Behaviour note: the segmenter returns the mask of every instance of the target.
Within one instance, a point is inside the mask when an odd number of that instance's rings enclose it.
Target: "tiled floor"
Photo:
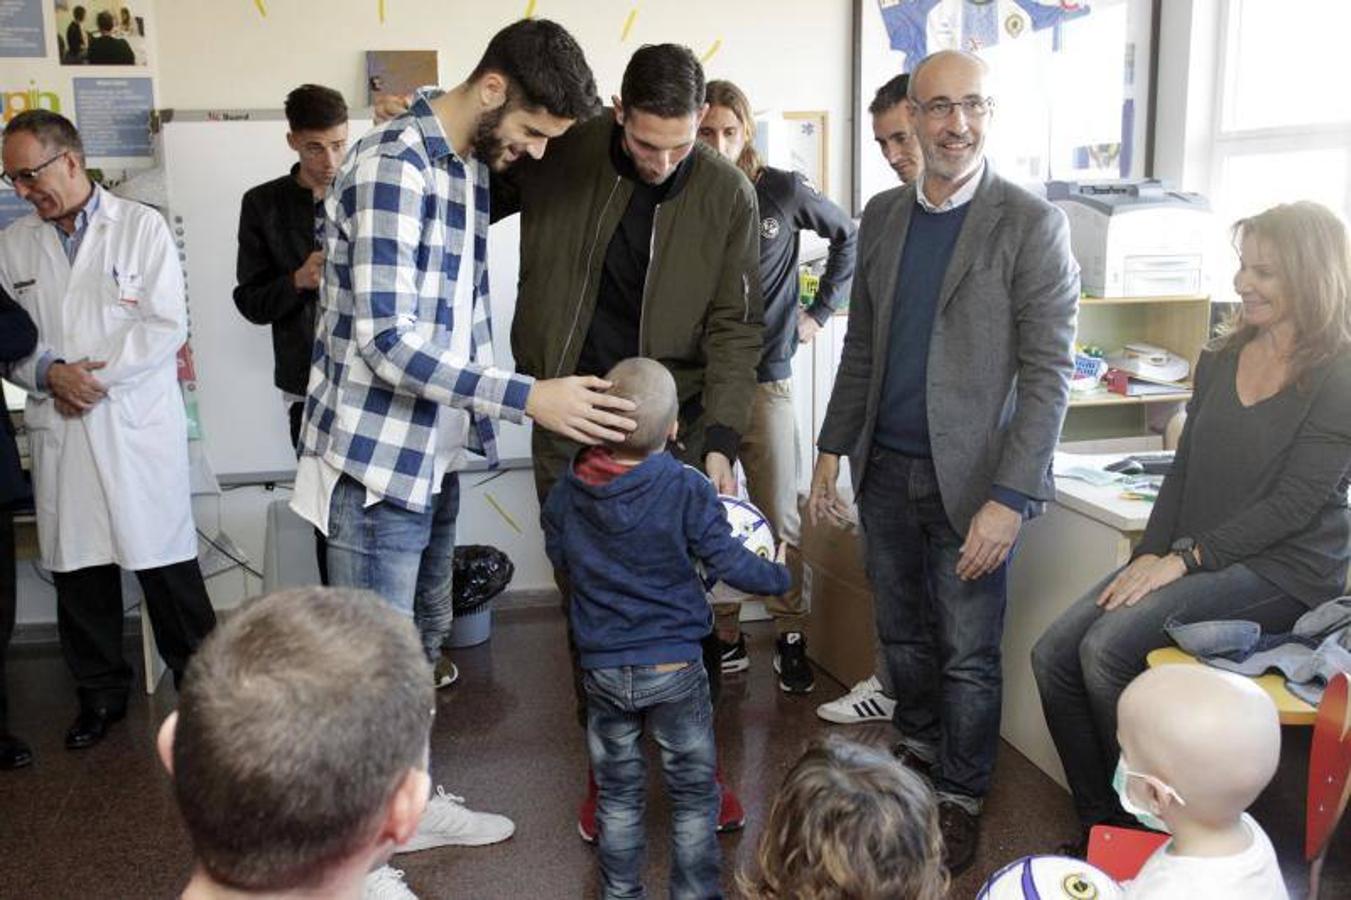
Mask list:
[[[574,817],[585,774],[584,748],[573,715],[563,623],[552,605],[498,609],[493,640],[455,656],[463,674],[460,683],[442,692],[433,747],[433,778],[474,806],[511,815],[519,825],[515,838],[496,847],[441,849],[395,859],[423,898],[562,898],[595,896],[593,853],[577,837]],[[130,898],[175,896],[190,868],[190,850],[176,817],[169,786],[152,749],[155,730],[174,702],[171,688],[163,686],[155,697],[135,696],[128,718],[99,747],[78,754],[65,751],[60,740],[74,710],[69,678],[55,650],[12,650],[10,677],[12,728],[33,743],[38,759],[30,770],[0,774],[0,898]],[[728,679],[717,719],[722,765],[749,810],[748,830],[721,838],[729,896],[736,868],[749,865],[771,795],[805,741],[826,727],[812,713],[816,704],[839,694],[841,687],[822,675],[815,694],[793,698],[778,692],[770,665],[773,634],[766,625],[750,627],[751,671]],[[1024,854],[1046,852],[1074,832],[1067,796],[1015,751],[1004,746],[988,804],[977,865],[952,885],[952,898],[972,898],[984,878],[1001,864]],[[1302,792],[1308,748],[1307,731],[1289,731],[1281,775],[1253,811],[1273,835],[1295,898],[1304,893]],[[654,774],[650,821],[650,883],[653,897],[664,895],[666,808],[659,795]],[[1343,827],[1325,876],[1324,898],[1351,896],[1351,828]],[[890,735],[886,726],[861,726],[849,730],[857,739],[885,745]]]

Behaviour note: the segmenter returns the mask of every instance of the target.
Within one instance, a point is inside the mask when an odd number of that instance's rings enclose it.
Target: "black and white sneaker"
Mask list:
[[[719,638],[721,669],[722,673],[735,673],[747,670],[750,665],[744,633],[738,633],[738,639],[734,642],[726,642]]]
[[[782,690],[789,693],[810,693],[814,687],[814,674],[805,654],[805,638],[801,632],[789,632],[777,638],[774,668],[779,675],[779,685]]]

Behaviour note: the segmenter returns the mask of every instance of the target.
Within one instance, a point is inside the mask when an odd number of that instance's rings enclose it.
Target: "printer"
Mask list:
[[[1204,260],[1212,225],[1209,205],[1201,195],[1173,190],[1157,179],[1085,182],[1048,181],[1046,198],[1061,208],[1068,216],[1073,254],[1080,265],[1083,293],[1095,297],[1146,297],[1198,295],[1205,289]]]

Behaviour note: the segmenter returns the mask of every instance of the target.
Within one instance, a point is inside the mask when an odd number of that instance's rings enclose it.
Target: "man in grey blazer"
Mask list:
[[[821,451],[812,481],[812,517],[834,506],[840,455],[848,456],[863,529],[867,571],[875,593],[875,619],[898,702],[892,719],[902,736],[894,751],[911,766],[928,772],[939,796],[946,865],[957,873],[973,860],[982,801],[988,789],[998,741],[1001,694],[1000,648],[1006,592],[1007,561],[1023,521],[1053,497],[1051,462],[1067,403],[1079,278],[1062,212],[993,172],[983,157],[985,131],[995,115],[986,65],[973,55],[945,50],[925,58],[912,72],[908,98],[915,115],[926,170],[918,182],[881,193],[867,205],[859,233],[859,255],[843,354],[818,444]]]

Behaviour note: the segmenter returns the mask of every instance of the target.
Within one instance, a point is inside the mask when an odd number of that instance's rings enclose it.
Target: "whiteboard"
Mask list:
[[[161,140],[171,227],[178,242],[186,280],[190,335],[196,367],[198,408],[208,457],[221,482],[232,483],[288,479],[295,469],[284,399],[273,383],[271,328],[250,323],[235,308],[233,297],[240,203],[245,190],[286,173],[296,158],[286,143],[287,123],[281,110],[255,110],[206,113],[175,110],[162,127]],[[500,367],[513,368],[509,339],[518,272],[519,228],[515,216],[491,229],[489,244],[496,361]],[[528,460],[530,453],[529,427],[502,423],[498,451],[502,459]],[[368,110],[350,119],[353,141],[372,126]]]

